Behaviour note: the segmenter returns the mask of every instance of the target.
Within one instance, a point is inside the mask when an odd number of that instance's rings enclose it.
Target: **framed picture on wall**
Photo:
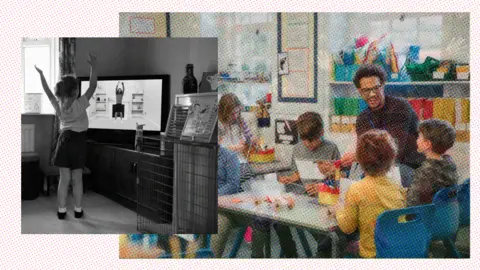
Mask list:
[[[278,74],[280,75],[284,75],[288,74],[288,69],[289,71],[288,64],[288,57],[287,53],[283,52],[278,54]]]

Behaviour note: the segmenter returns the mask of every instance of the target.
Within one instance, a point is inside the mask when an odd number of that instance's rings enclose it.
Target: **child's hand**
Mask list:
[[[291,182],[290,177],[286,176],[279,176],[278,179],[279,182],[283,184],[287,184]]]
[[[35,68],[39,74],[43,74],[43,71],[35,65]]]
[[[335,174],[336,169],[333,163],[331,162],[329,162],[319,161],[317,165],[318,165],[318,168],[322,174],[326,175],[327,177],[332,176]]]
[[[91,52],[88,55],[88,57],[87,61],[92,67],[96,65],[97,61],[97,58],[95,53]]]
[[[342,204],[338,203],[332,206],[328,207],[328,216],[332,218],[336,218],[336,214],[339,210],[343,208]]]
[[[307,184],[305,185],[305,189],[309,196],[316,196],[318,193],[318,184],[312,183],[314,184]]]
[[[355,153],[345,153],[341,158],[341,166],[344,167],[350,167],[355,160]]]

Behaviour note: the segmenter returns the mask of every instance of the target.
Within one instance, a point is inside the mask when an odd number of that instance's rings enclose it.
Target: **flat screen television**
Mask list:
[[[170,98],[170,75],[145,75],[143,76],[120,76],[98,77],[97,89],[90,100],[90,105],[87,109],[87,113],[89,118],[89,129],[88,134],[90,139],[104,143],[123,144],[128,144],[133,143],[137,124],[143,125],[144,134],[149,135],[158,135],[165,130],[168,118]],[[82,96],[89,87],[89,77],[78,77],[80,93]]]

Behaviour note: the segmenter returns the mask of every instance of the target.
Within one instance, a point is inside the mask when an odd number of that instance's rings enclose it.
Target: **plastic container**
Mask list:
[[[343,81],[348,82],[352,81],[354,77],[356,72],[360,66],[360,65],[355,64],[349,65],[340,65],[336,64],[335,67],[335,81]]]
[[[328,205],[335,205],[338,201],[340,194],[340,188],[338,187],[331,187],[324,183],[319,185],[318,190],[318,200],[319,204]]]
[[[344,111],[345,103],[345,99],[347,98],[338,97],[336,98],[334,98],[334,109],[335,115],[343,115]]]
[[[470,80],[470,71],[469,64],[456,64],[455,67],[455,79],[458,80]]]
[[[433,79],[433,73],[440,65],[440,61],[431,57],[427,57],[424,63],[420,64],[408,64],[406,65],[406,69],[411,78],[412,81],[429,81]]]

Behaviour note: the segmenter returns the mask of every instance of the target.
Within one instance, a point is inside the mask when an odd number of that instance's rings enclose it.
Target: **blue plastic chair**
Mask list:
[[[460,205],[460,226],[466,226],[470,225],[470,179],[466,179],[464,183],[459,186],[458,196],[458,200]]]
[[[211,249],[210,244],[211,236],[212,235],[208,234],[206,236],[205,247],[199,248],[196,252],[196,258],[214,258],[214,255],[212,250]],[[165,253],[160,256],[160,258],[172,258],[172,254],[170,253]],[[186,250],[182,250],[182,253],[180,254],[181,258],[185,258],[186,254]],[[197,235],[194,235],[195,241],[199,241],[200,235],[195,234]]]
[[[229,258],[236,258],[238,252],[243,242],[245,233],[247,230],[248,226],[243,226],[245,227],[241,227],[236,236],[234,241],[232,249],[229,254],[228,257]]]
[[[460,256],[455,246],[456,235],[459,227],[460,215],[460,208],[458,198],[458,194],[459,186],[455,185],[447,188],[442,189],[436,193],[433,199],[433,203],[435,207],[435,215],[429,225],[429,229],[432,235],[432,240],[442,240],[445,247],[449,255],[455,258],[459,258]]]
[[[435,206],[431,204],[401,209],[386,211],[381,214],[377,219],[375,230],[376,258],[427,258],[429,251],[429,245],[432,237],[430,232],[427,227],[427,223],[431,221],[434,211]],[[406,222],[400,222],[399,218],[406,215],[414,215],[414,218]]]

